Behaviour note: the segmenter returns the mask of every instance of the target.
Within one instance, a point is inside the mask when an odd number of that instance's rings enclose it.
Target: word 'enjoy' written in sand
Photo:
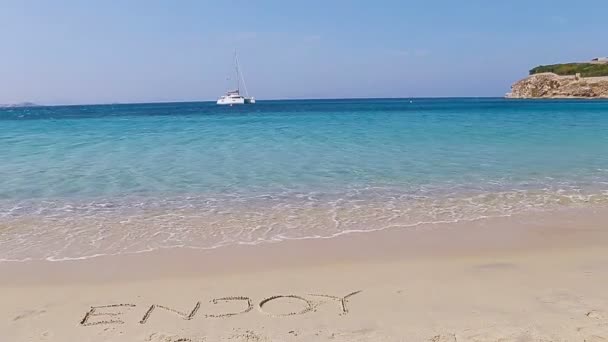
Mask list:
[[[315,311],[318,306],[331,301],[338,305],[338,315],[346,315],[349,311],[348,303],[350,298],[362,291],[356,291],[343,296],[336,296],[321,294],[310,294],[305,296],[293,295],[276,295],[263,299],[256,306],[259,313],[274,317],[280,317],[300,315]],[[151,320],[157,313],[162,311],[171,313],[184,320],[191,320],[199,316],[206,318],[226,318],[249,313],[254,309],[254,303],[250,297],[240,296],[213,298],[209,303],[214,306],[230,303],[232,308],[238,302],[242,308],[238,310],[219,313],[199,313],[203,302],[197,301],[190,311],[184,312],[167,306],[156,304],[146,306],[138,323],[145,324]],[[128,310],[134,310],[138,305],[121,303],[97,306],[92,306],[85,314],[80,322],[82,326],[121,324],[125,323],[121,317]],[[274,312],[267,307],[272,303],[279,303],[293,308],[288,311]]]

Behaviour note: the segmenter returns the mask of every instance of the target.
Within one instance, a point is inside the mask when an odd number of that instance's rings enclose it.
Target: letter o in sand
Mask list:
[[[259,303],[258,308],[262,313],[272,316],[278,317],[282,316],[286,316],[301,315],[313,310],[314,307],[312,302],[300,296],[294,295],[278,295],[267,298],[263,300]],[[282,299],[290,299],[288,298],[300,300],[306,307],[300,311],[280,314],[274,314],[263,311],[264,304],[265,305],[272,301]]]

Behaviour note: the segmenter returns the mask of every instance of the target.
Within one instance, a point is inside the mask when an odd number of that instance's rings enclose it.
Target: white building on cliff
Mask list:
[[[599,57],[592,59],[592,61],[590,62],[595,63],[608,64],[608,57]]]

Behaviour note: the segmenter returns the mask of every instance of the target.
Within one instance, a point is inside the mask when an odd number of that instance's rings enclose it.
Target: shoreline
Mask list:
[[[64,205],[59,205],[60,209],[47,209],[44,215],[24,215],[6,216],[0,221],[0,244],[5,245],[0,255],[0,263],[39,261],[59,262],[91,259],[100,257],[152,253],[159,250],[189,249],[202,251],[241,245],[253,246],[303,240],[334,239],[346,235],[397,229],[407,230],[428,227],[458,225],[501,218],[540,215],[544,212],[575,211],[582,207],[601,209],[606,206],[606,196],[603,192],[563,193],[544,191],[532,191],[525,193],[513,191],[493,193],[467,194],[457,198],[441,197],[395,200],[390,192],[365,201],[355,197],[337,205],[331,200],[297,200],[286,205],[282,199],[247,201],[243,203],[217,198],[213,204],[200,204],[200,198],[188,203],[193,208],[133,208],[123,211],[114,208],[125,204],[121,202],[88,203],[80,207],[73,203],[64,204],[67,207],[77,207],[70,213],[62,212]]]
[[[109,255],[103,255],[63,260],[29,260],[0,262],[0,273],[9,274],[13,271],[23,274],[23,268],[58,273],[70,273],[73,268],[85,282],[90,275],[77,268],[88,267],[112,269],[118,264],[125,272],[125,278],[113,279],[127,281],[137,280],[137,273],[132,273],[143,264],[153,261],[156,265],[151,274],[140,274],[146,276],[161,276],[166,273],[180,277],[179,273],[174,273],[171,264],[176,263],[182,264],[183,275],[189,275],[193,272],[203,271],[212,275],[225,273],[226,269],[239,273],[252,268],[256,271],[275,269],[279,266],[322,266],[330,260],[346,263],[354,263],[374,261],[424,259],[443,259],[453,257],[501,256],[539,251],[545,252],[563,248],[570,249],[604,247],[608,241],[608,229],[602,229],[600,222],[608,219],[608,207],[584,207],[520,213],[512,215],[466,220],[456,222],[424,223],[409,227],[395,227],[376,230],[349,232],[331,237],[314,237],[229,245],[206,249],[183,247],[160,248],[155,250]],[[202,268],[194,262],[183,263],[184,260],[222,260],[221,270],[207,265]],[[281,260],[274,260],[275,255],[282,255]],[[575,239],[563,239],[563,235],[567,235]],[[27,285],[28,276],[21,278]],[[366,255],[359,255],[359,250],[364,250]],[[4,285],[4,279],[0,279],[0,286]],[[312,256],[310,250],[316,250]]]
[[[479,221],[504,219],[515,216],[528,215],[532,213],[520,212],[507,214],[483,217],[479,217],[468,219],[457,219],[449,221],[421,222],[403,225],[375,228],[367,230],[351,230],[341,231],[333,235],[325,236],[283,237],[279,239],[260,240],[255,242],[245,242],[231,243],[223,245],[217,245],[210,247],[177,246],[167,247],[158,247],[151,249],[128,252],[123,252],[107,254],[101,254],[85,255],[77,257],[67,257],[56,259],[52,257],[48,257],[44,259],[33,259],[29,258],[20,260],[6,259],[0,259],[0,265],[4,263],[42,263],[46,262],[53,263],[85,261],[100,258],[112,258],[125,257],[142,254],[150,254],[167,252],[165,253],[176,253],[170,251],[182,251],[196,253],[213,253],[215,250],[227,248],[251,248],[257,246],[263,246],[271,244],[290,243],[301,241],[310,241],[313,245],[315,240],[328,240],[339,239],[352,234],[356,235],[374,233],[390,230],[403,230],[405,231],[423,229],[433,229],[433,227],[448,227],[451,225],[466,225]],[[554,212],[560,209],[544,209],[543,212]]]

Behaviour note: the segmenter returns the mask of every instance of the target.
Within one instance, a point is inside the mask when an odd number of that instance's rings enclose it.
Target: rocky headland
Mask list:
[[[567,63],[548,65],[541,65],[530,70],[530,76],[519,81],[512,85],[512,91],[505,96],[508,98],[608,98],[608,57],[596,58],[589,62],[577,63]]]
[[[568,76],[561,76],[554,73],[541,73],[534,74],[513,84],[511,92],[506,95],[507,98],[608,98],[608,77],[581,77],[580,75]]]

